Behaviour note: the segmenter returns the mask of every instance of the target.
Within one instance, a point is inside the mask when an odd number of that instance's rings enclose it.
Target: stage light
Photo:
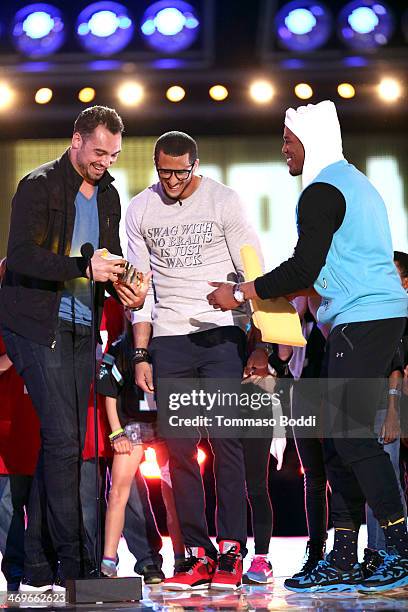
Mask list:
[[[361,50],[367,50],[382,46],[388,43],[394,31],[394,19],[390,10],[386,4],[377,0],[355,0],[345,5],[341,11],[338,18],[338,32],[341,39],[346,45],[354,49]]]
[[[11,87],[5,83],[0,83],[0,111],[2,111],[8,109],[11,105],[14,99],[15,94]]]
[[[123,105],[130,106],[135,106],[139,104],[142,100],[144,96],[144,89],[142,85],[136,82],[127,82],[120,86],[118,92],[118,98]]]
[[[184,89],[180,86],[175,85],[168,88],[166,92],[166,96],[168,100],[175,103],[179,102],[185,97],[186,93]]]
[[[227,89],[227,88],[222,85],[213,85],[209,90],[209,94],[212,99],[216,101],[222,101],[224,100],[228,97],[229,93]]]
[[[42,88],[38,89],[35,95],[35,102],[38,104],[46,104],[51,101],[51,100],[53,96],[53,91],[49,88],[43,87],[45,88]]]
[[[349,83],[342,83],[338,85],[337,90],[339,96],[346,99],[350,99],[354,97],[355,95],[355,90],[354,86]]]
[[[206,458],[206,453],[200,448],[198,448],[197,457],[197,461],[199,465],[203,464],[205,462]]]
[[[144,13],[141,24],[141,31],[148,46],[157,51],[161,51],[167,53],[179,52],[190,47],[197,39],[200,27],[199,19],[193,6],[183,0],[162,0],[151,5]]]
[[[259,80],[254,82],[250,85],[249,91],[250,95],[254,102],[260,104],[264,104],[269,103],[272,99],[274,95],[274,90],[272,85],[270,82],[263,80]]]
[[[145,456],[144,461],[140,465],[140,470],[142,474],[145,478],[152,479],[161,479],[161,474],[159,466],[157,462],[155,450],[149,446],[144,452]]]
[[[17,49],[26,56],[33,57],[42,57],[53,53],[61,47],[65,38],[64,24],[60,10],[52,5],[43,3],[37,3],[28,5],[17,12],[13,20],[12,29],[13,41]]]
[[[385,78],[377,85],[377,91],[380,98],[387,103],[391,103],[397,101],[401,97],[402,93],[402,88],[400,83],[396,79],[390,78]]]
[[[310,99],[313,95],[313,90],[309,84],[305,83],[300,83],[295,86],[294,91],[297,97],[303,100],[305,100]]]
[[[86,103],[88,103],[94,100],[96,93],[94,88],[90,87],[85,87],[80,90],[78,94],[78,98],[81,102]]]
[[[295,0],[283,6],[278,12],[275,18],[275,29],[279,44],[285,48],[296,51],[303,51],[307,52],[318,48],[327,42],[330,36],[332,28],[332,19],[331,14],[325,5],[321,2],[313,0]]]
[[[126,7],[116,2],[106,1],[91,4],[81,12],[77,20],[76,29],[77,36],[80,43],[86,50],[92,53],[100,55],[110,55],[121,51],[131,40],[134,30],[134,26]]]

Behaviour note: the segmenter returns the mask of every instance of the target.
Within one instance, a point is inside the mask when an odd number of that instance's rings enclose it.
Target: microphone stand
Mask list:
[[[97,399],[96,378],[96,344],[95,321],[95,284],[91,260],[89,259],[90,290],[91,294],[91,342],[92,350],[91,354],[93,398],[94,437],[95,461],[95,490],[96,512],[96,532],[95,555],[96,564],[95,573],[96,577],[101,577],[101,569],[100,571],[102,557],[101,544],[101,520],[100,491],[99,448],[98,413]]]
[[[94,430],[95,464],[95,490],[96,512],[96,531],[95,554],[96,566],[93,578],[83,579],[66,579],[66,602],[72,604],[117,603],[121,602],[138,601],[142,600],[142,581],[140,577],[126,577],[113,579],[105,578],[101,573],[101,514],[99,458],[98,414],[96,380],[96,330],[95,307],[95,283],[91,260],[94,251],[91,243],[86,243],[81,250],[82,256],[88,260],[91,297],[91,349],[92,371]]]

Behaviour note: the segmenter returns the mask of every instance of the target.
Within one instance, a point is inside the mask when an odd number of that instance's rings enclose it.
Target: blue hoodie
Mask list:
[[[341,226],[334,234],[326,262],[313,286],[322,298],[322,302],[317,314],[319,321],[333,326],[354,322],[403,317],[408,316],[408,297],[401,285],[393,260],[393,249],[386,208],[380,195],[364,174],[359,171],[345,160],[342,153],[340,128],[335,107],[332,102],[326,101],[319,104],[302,107],[297,112],[291,109],[286,113],[285,124],[301,141],[305,150],[305,161],[302,176],[303,187],[319,182],[331,184],[343,194],[346,204],[346,212]]]

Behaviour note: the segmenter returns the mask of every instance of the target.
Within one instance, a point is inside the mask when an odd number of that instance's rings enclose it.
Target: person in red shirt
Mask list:
[[[35,468],[40,444],[39,421],[25,388],[23,380],[17,373],[11,361],[7,355],[3,340],[0,335],[0,504],[0,550],[2,557],[1,569],[7,581],[7,590],[13,591],[18,589],[23,570],[24,552],[25,507],[27,507],[32,478]],[[4,259],[0,263],[0,284],[5,265]]]

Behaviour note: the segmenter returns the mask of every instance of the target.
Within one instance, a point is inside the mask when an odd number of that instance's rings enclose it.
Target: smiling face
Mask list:
[[[298,176],[302,174],[305,156],[304,148],[301,142],[290,129],[285,126],[283,136],[283,143],[282,152],[287,161],[289,172],[292,176]]]
[[[183,199],[191,195],[197,187],[199,182],[199,178],[194,173],[198,166],[198,158],[192,165],[188,152],[182,156],[174,157],[167,154],[160,150],[156,162],[156,167],[161,185],[166,195],[173,200]],[[174,171],[170,173],[164,170]],[[185,179],[182,175],[185,174]]]
[[[75,168],[87,183],[95,184],[100,180],[105,172],[117,159],[121,149],[121,143],[122,137],[120,132],[113,134],[103,125],[98,125],[92,133],[88,135],[82,135],[78,132],[74,132],[72,140],[70,159]]]

